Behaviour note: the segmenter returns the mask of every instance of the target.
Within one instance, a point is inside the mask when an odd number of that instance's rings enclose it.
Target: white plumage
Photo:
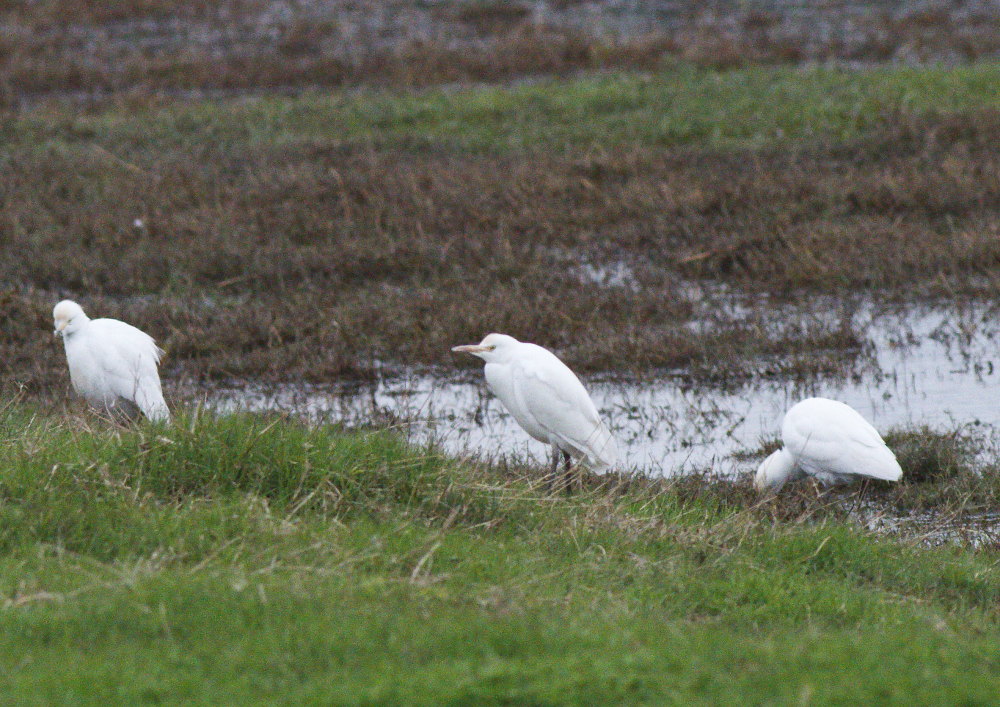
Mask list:
[[[844,483],[864,477],[898,482],[902,475],[902,470],[893,453],[886,445],[879,433],[856,411],[844,403],[824,398],[809,398],[798,403],[788,410],[783,419],[781,432],[784,448],[771,454],[759,467],[755,480],[758,489],[778,490],[788,479],[809,475],[826,484]]]
[[[57,304],[53,311],[55,334],[63,337],[71,381],[75,390],[93,407],[113,415],[136,417],[139,411],[151,420],[169,421],[169,412],[163,397],[157,367],[163,352],[151,337],[135,327],[118,320],[106,318],[91,320],[79,305],[68,299]]]
[[[454,346],[453,351],[474,354],[486,362],[484,373],[489,387],[524,430],[535,439],[551,446],[553,456],[550,477],[554,478],[561,452],[565,458],[567,475],[570,468],[570,456],[582,457],[591,469],[598,472],[606,471],[618,460],[616,443],[609,430],[600,418],[597,409],[577,376],[553,353],[535,344],[519,342],[512,337],[494,333],[486,336],[479,345]]]

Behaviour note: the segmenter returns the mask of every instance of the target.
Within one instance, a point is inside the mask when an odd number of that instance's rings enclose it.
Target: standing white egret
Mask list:
[[[484,371],[487,384],[522,428],[535,439],[552,447],[552,461],[548,479],[550,487],[554,484],[561,453],[565,461],[565,479],[568,490],[571,471],[571,455],[583,458],[591,469],[597,472],[605,471],[617,461],[617,449],[615,441],[606,425],[601,421],[597,409],[577,376],[554,353],[534,344],[520,342],[511,336],[490,333],[477,345],[455,346],[452,351],[472,354],[486,361]]]
[[[162,394],[157,365],[163,352],[151,337],[140,330],[119,320],[103,318],[91,320],[77,303],[65,299],[54,307],[53,314],[56,336],[62,335],[73,388],[93,407],[113,415],[136,418],[139,411],[151,420],[169,421],[169,412]]]
[[[784,416],[781,431],[784,447],[770,455],[760,466],[755,477],[755,485],[758,489],[777,491],[787,480],[808,475],[827,485],[848,482],[864,477],[897,482],[902,477],[902,470],[893,452],[888,448],[876,429],[851,407],[843,403],[825,398],[810,398],[793,405]]]

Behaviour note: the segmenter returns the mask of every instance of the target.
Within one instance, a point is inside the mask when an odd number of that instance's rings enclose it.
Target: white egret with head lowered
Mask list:
[[[777,491],[788,480],[805,476],[813,477],[825,485],[847,483],[864,477],[896,482],[902,477],[902,470],[893,452],[889,449],[876,429],[856,411],[844,403],[824,398],[809,398],[794,405],[786,413],[782,421],[781,434],[784,447],[770,455],[760,466],[755,476],[755,486],[760,490]]]
[[[616,443],[608,428],[600,418],[596,407],[579,379],[554,353],[534,344],[521,342],[510,336],[491,333],[478,344],[453,347],[452,351],[475,355],[486,362],[484,372],[488,386],[518,423],[530,436],[551,447],[552,458],[548,481],[551,488],[554,484],[561,454],[565,462],[565,483],[568,491],[571,472],[571,456],[580,457],[594,472],[604,472],[618,460]]]
[[[136,418],[140,412],[153,421],[169,421],[169,412],[162,393],[157,367],[163,352],[149,335],[122,321],[104,318],[91,320],[77,303],[65,299],[55,306],[53,313],[56,336],[62,336],[73,388],[93,407],[117,417]]]

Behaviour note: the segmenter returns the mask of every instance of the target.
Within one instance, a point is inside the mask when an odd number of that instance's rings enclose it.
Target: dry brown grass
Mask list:
[[[140,325],[166,344],[170,372],[204,378],[328,378],[367,376],[377,361],[453,365],[448,348],[497,329],[556,348],[578,369],[626,372],[686,366],[698,375],[723,379],[831,364],[815,351],[857,351],[863,342],[852,326],[849,306],[838,321],[809,316],[809,308],[775,317],[775,303],[810,292],[851,297],[863,291],[907,297],[923,293],[995,293],[1000,272],[1000,158],[993,147],[1000,113],[919,119],[899,114],[882,130],[851,144],[764,151],[693,148],[627,150],[599,155],[517,152],[500,156],[348,143],[243,144],[206,139],[159,142],[149,135],[101,148],[91,137],[47,150],[32,144],[10,149],[0,181],[0,281],[7,283],[1,315],[3,376],[10,381],[50,381],[63,375],[61,357],[47,335],[50,307],[62,296],[78,297],[93,315],[117,316]],[[749,310],[734,315],[689,282],[722,280],[748,295]],[[582,264],[625,264],[632,279],[598,284],[580,274]]]
[[[365,10],[339,3],[329,8],[297,6],[282,14],[262,0],[231,0],[221,3],[185,2],[104,5],[81,0],[74,3],[19,3],[0,16],[9,30],[0,39],[0,54],[7,57],[0,72],[0,105],[18,105],[52,93],[94,97],[155,92],[200,91],[242,91],[364,84],[415,87],[457,82],[506,80],[526,75],[561,74],[582,69],[656,66],[668,46],[662,37],[600,38],[579,29],[534,22],[522,6],[461,4],[426,10],[401,3],[387,11],[386,27],[373,26]]]
[[[741,7],[674,8],[652,17],[621,15],[611,5],[496,1],[428,3],[394,0],[386,2],[299,2],[278,6],[263,0],[107,2],[46,0],[8,3],[0,12],[5,31],[0,36],[0,104],[14,105],[52,93],[97,96],[156,91],[240,91],[352,85],[422,86],[454,82],[508,80],[527,75],[558,74],[585,69],[619,67],[650,68],[669,56],[716,67],[811,60],[882,61],[966,61],[995,56],[1000,48],[1000,17],[994,11],[966,12],[960,4],[889,11],[859,3],[816,10],[806,6],[769,10]]]

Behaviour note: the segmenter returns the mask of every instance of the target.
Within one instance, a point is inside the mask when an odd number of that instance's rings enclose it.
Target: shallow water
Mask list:
[[[996,393],[1000,376],[995,356],[998,326],[987,307],[965,307],[961,311],[941,309],[858,315],[870,344],[845,372],[809,380],[770,379],[743,385],[733,390],[691,385],[681,375],[637,382],[584,381],[619,442],[622,468],[667,476],[705,468],[727,475],[754,469],[760,460],[744,456],[760,447],[761,440],[777,437],[782,412],[795,402],[812,394],[835,398],[855,407],[881,430],[924,424],[950,428],[967,422],[1000,427],[1000,408]],[[454,454],[475,454],[496,459],[504,455],[546,462],[545,447],[527,436],[489,393],[480,375],[472,380],[412,374],[386,379],[366,387],[302,386],[215,388],[206,394],[207,405],[218,409],[285,410],[319,419],[357,423],[384,411],[403,421],[417,442],[433,438]]]
[[[896,514],[876,504],[866,504],[852,512],[852,516],[868,529],[881,534],[909,538],[931,546],[955,543],[981,548],[1000,547],[1000,513],[965,514],[951,517],[930,513]]]

